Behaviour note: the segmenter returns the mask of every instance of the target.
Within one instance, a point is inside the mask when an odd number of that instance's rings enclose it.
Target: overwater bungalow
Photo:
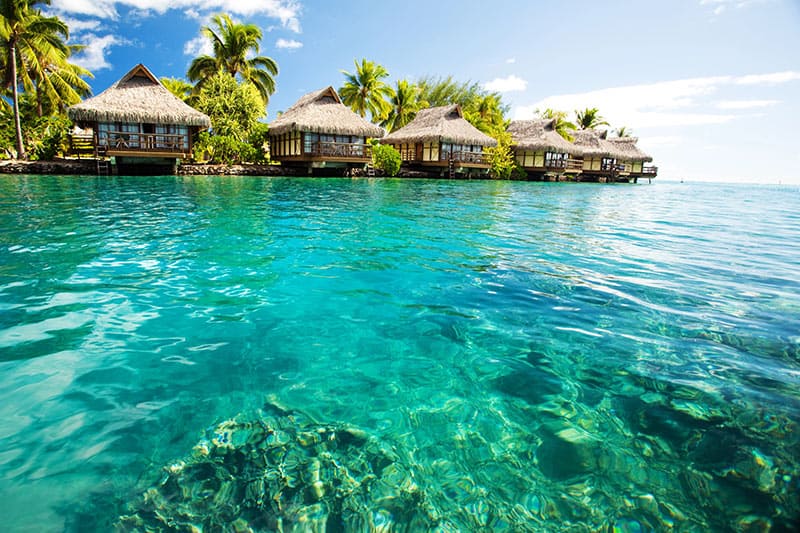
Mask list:
[[[529,177],[537,179],[555,179],[559,176],[569,172],[577,174],[581,171],[582,164],[580,160],[570,157],[582,154],[580,148],[566,140],[555,131],[555,119],[538,119],[536,120],[522,120],[512,121],[507,128],[512,137],[512,147],[517,163],[525,170]]]
[[[645,177],[649,180],[656,177],[657,173],[657,167],[644,164],[652,161],[652,157],[642,151],[637,145],[638,138],[633,137],[608,138],[607,141],[613,144],[619,152],[617,160],[618,179],[626,179],[630,181],[637,182],[639,178]]]
[[[586,130],[578,130],[573,132],[573,144],[580,152],[580,157],[582,161],[580,179],[584,181],[616,181],[619,172],[617,166],[617,159],[624,156],[621,150],[614,144],[607,140],[607,130],[600,130],[588,129]]]
[[[270,158],[284,165],[304,165],[310,169],[321,168],[349,168],[362,167],[371,161],[371,151],[366,139],[383,137],[384,130],[362,118],[342,103],[341,99],[332,86],[304,95],[294,104],[269,125]]]
[[[100,158],[109,157],[113,167],[120,173],[150,173],[173,172],[179,160],[191,157],[193,140],[197,133],[210,127],[211,123],[208,116],[192,108],[165,88],[144,65],[138,64],[118,81],[101,93],[69,108],[68,115],[80,128],[91,130],[91,140],[94,146],[94,155]]]
[[[391,145],[399,151],[404,165],[431,170],[440,169],[440,176],[447,172],[451,178],[457,172],[466,173],[488,170],[489,165],[484,153],[484,148],[497,145],[497,141],[476,128],[465,119],[459,104],[420,110],[411,122],[383,138],[382,143]]]

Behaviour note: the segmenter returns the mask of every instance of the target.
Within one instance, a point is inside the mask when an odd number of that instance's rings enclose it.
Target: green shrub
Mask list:
[[[396,149],[389,145],[385,145],[374,142],[372,144],[372,158],[374,167],[381,170],[388,176],[396,176],[401,166],[402,161],[401,154]]]

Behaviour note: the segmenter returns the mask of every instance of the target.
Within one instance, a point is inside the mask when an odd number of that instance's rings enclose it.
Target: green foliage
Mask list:
[[[512,143],[512,138],[510,134],[506,132],[499,132],[496,137],[498,144],[496,147],[490,147],[485,149],[486,156],[490,166],[489,172],[491,177],[498,179],[508,179],[514,177],[520,177],[525,175],[524,171],[518,164],[511,147]]]
[[[256,88],[250,83],[238,83],[232,75],[222,72],[218,72],[205,83],[197,96],[195,108],[211,117],[213,134],[231,137],[239,141],[243,141],[248,138],[251,130],[264,114],[263,104]]]
[[[269,128],[267,124],[259,122],[251,129],[249,136],[248,141],[253,150],[252,157],[247,161],[262,164],[270,163],[267,154]]]
[[[206,26],[202,27],[202,34],[212,42],[213,56],[203,55],[194,59],[189,67],[188,76],[191,81],[198,83],[198,89],[202,87],[219,72],[225,72],[253,85],[261,98],[263,107],[267,105],[270,97],[275,91],[275,77],[278,73],[278,64],[271,58],[259,55],[262,32],[256,24],[244,24],[235,22],[226,14],[217,14],[211,18],[214,27]]]
[[[604,125],[608,126],[610,124],[601,116],[600,116],[598,108],[587,108],[583,110],[576,110],[575,113],[577,126],[581,129],[592,129]]]
[[[71,128],[71,122],[64,115],[57,115],[46,117],[33,117],[25,121],[26,125],[23,137],[23,143],[25,151],[33,160],[51,160],[58,155],[62,155],[66,152],[69,132]],[[7,111],[0,114],[0,149],[4,158],[18,158],[13,115]]]
[[[562,137],[568,141],[572,142],[574,139],[570,133],[577,129],[576,125],[568,120],[568,114],[563,111],[559,111],[548,108],[541,112],[537,111],[540,117],[544,119],[555,119],[554,130]]]
[[[28,94],[35,96],[38,117],[63,111],[66,106],[79,102],[81,97],[89,94],[89,87],[83,77],[92,76],[89,71],[69,62],[70,55],[82,47],[67,44],[69,33],[67,25],[57,17],[46,16],[41,13],[39,5],[49,5],[50,1],[22,0],[9,0],[0,4],[0,66],[5,88],[11,87],[10,97],[15,120],[16,152],[21,159],[26,156],[19,109],[19,86]]]
[[[499,93],[486,91],[479,83],[471,82],[455,82],[451,76],[444,78],[433,78],[429,77],[421,78],[417,83],[420,89],[420,94],[419,98],[434,107],[455,104],[460,105],[464,114],[464,118],[481,131],[493,137],[498,133],[505,131],[508,123],[505,117],[509,110],[508,106],[502,102],[502,98]]]
[[[401,166],[402,160],[400,152],[390,145],[385,145],[374,142],[372,144],[372,155],[373,165],[378,169],[384,171],[387,176],[396,176]]]
[[[228,164],[252,162],[256,159],[258,155],[255,148],[251,145],[232,136],[226,135],[213,135],[208,132],[201,132],[198,137],[193,149],[193,156],[195,160],[217,164]]]
[[[189,103],[192,99],[193,86],[189,83],[182,79],[171,77],[173,78],[163,77],[159,79],[164,87],[168,89],[171,93],[185,102]]]
[[[390,106],[389,112],[385,119],[381,122],[381,126],[386,128],[391,132],[404,126],[410,122],[416,115],[419,110],[428,107],[428,102],[420,98],[421,92],[420,88],[416,85],[411,83],[406,80],[399,80],[389,102]]]
[[[373,122],[379,122],[385,119],[392,108],[386,99],[394,96],[394,91],[382,80],[389,75],[385,68],[379,64],[369,61],[364,58],[360,64],[355,60],[356,72],[352,74],[345,71],[340,71],[345,75],[346,81],[338,92],[344,104],[348,106],[363,118],[369,113]]]

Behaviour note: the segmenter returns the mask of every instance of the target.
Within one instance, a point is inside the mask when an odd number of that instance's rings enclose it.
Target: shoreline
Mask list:
[[[186,163],[178,166],[174,176],[228,176],[299,177],[368,177],[363,169],[352,169],[347,173],[341,168],[320,168],[318,174],[309,175],[306,168],[277,165],[241,164],[196,164]],[[0,174],[13,175],[60,175],[113,177],[113,174],[107,175],[99,173],[96,159],[88,158],[84,159],[59,159],[47,161],[0,160]],[[473,176],[457,175],[453,178],[441,176],[439,172],[428,172],[416,170],[401,169],[396,176],[386,176],[376,168],[374,177],[438,179],[452,179],[460,181],[482,180],[503,181],[570,182],[598,183],[596,180],[534,179],[496,179],[489,176]],[[627,183],[622,180],[615,183]]]

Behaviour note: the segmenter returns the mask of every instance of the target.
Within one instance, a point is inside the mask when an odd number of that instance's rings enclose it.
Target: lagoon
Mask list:
[[[381,179],[0,176],[0,511],[6,531],[83,531],[151,525],[166,515],[174,526],[286,528],[316,524],[333,530],[395,527],[549,531],[611,528],[616,531],[791,530],[800,520],[800,187],[662,183],[631,185]]]

